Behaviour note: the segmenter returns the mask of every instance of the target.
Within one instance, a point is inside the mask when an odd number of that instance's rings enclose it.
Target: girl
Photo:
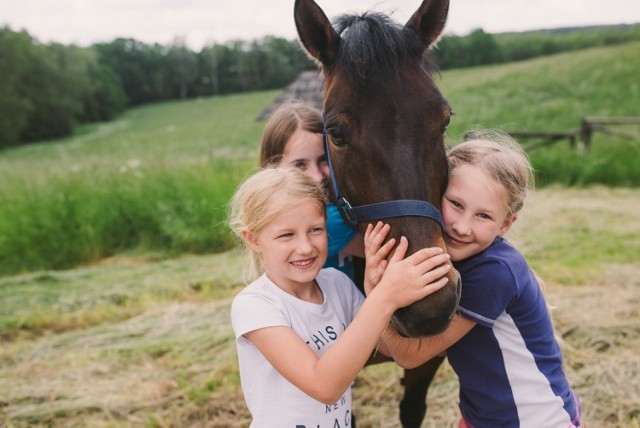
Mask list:
[[[260,158],[260,165],[265,166],[269,164],[288,165],[298,169],[318,183],[325,185],[325,189],[329,188],[326,184],[330,179],[328,166],[322,139],[323,125],[321,112],[302,101],[291,100],[282,104],[272,115],[265,127],[261,141]],[[342,271],[354,279],[354,273],[353,256],[364,257],[363,236],[344,222],[335,204],[327,204],[328,257],[324,267],[333,267]],[[358,278],[362,276],[361,269]],[[360,279],[359,286],[363,285]]]
[[[446,350],[449,362],[459,377],[460,386],[459,397],[462,416],[460,427],[580,427],[580,405],[563,372],[561,351],[555,339],[551,319],[538,281],[521,254],[502,236],[510,229],[523,205],[527,190],[532,182],[532,170],[525,154],[515,142],[504,136],[502,144],[486,140],[472,140],[453,147],[448,154],[450,169],[449,183],[442,201],[442,209],[448,253],[462,277],[463,289],[458,313],[448,329],[440,335],[419,340],[401,338],[390,329],[384,335],[383,344],[390,346],[386,350],[402,367],[414,367]],[[386,254],[377,244],[389,232],[379,226],[366,236],[368,285],[374,284],[383,270],[378,264]]]
[[[246,244],[252,269],[258,277],[234,298],[231,310],[232,324],[236,338],[241,382],[247,405],[252,415],[254,427],[328,427],[349,425],[351,418],[351,384],[372,353],[393,312],[443,287],[446,281],[440,278],[449,268],[444,264],[449,257],[439,249],[425,249],[403,260],[408,244],[403,236],[396,252],[385,266],[384,275],[373,274],[380,282],[366,300],[345,274],[334,269],[321,269],[327,257],[324,195],[317,183],[295,169],[270,167],[262,170],[241,184],[231,202],[230,225]],[[371,241],[386,253],[390,251],[393,241],[381,247],[376,238]]]
[[[289,100],[276,109],[267,123],[261,140],[260,159],[260,166],[272,164],[293,166],[318,183],[323,183],[326,195],[331,193],[329,169],[323,143],[323,121],[321,112],[303,101]],[[327,202],[326,215],[326,229],[328,237],[328,255],[324,267],[333,267],[347,274],[355,283],[359,290],[364,293],[363,279],[364,275],[364,242],[361,234],[345,223],[335,204]],[[400,405],[400,420],[418,419],[422,421],[422,415],[418,415],[411,409],[412,405],[404,405],[415,400],[418,394],[426,394],[426,389],[414,385],[429,382],[433,375],[431,364],[406,372],[402,382],[405,386],[405,392]],[[374,364],[391,360],[385,355],[379,353],[366,364]],[[356,427],[355,415],[350,427]]]

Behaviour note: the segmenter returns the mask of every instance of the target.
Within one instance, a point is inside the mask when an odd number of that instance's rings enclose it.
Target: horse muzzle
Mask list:
[[[391,320],[393,325],[400,335],[411,338],[418,338],[432,336],[442,332],[447,328],[456,312],[460,298],[462,285],[459,273],[453,268],[448,275],[449,281],[443,288],[421,300],[403,308],[398,309],[394,314]]]

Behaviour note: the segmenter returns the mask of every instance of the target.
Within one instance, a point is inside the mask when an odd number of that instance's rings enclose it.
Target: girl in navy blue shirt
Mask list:
[[[446,350],[450,364],[459,377],[460,391],[461,428],[530,427],[581,427],[580,403],[570,386],[562,368],[562,355],[556,339],[547,306],[538,280],[523,257],[503,236],[516,220],[532,181],[532,170],[526,155],[515,142],[502,135],[501,143],[485,139],[467,141],[452,148],[448,154],[450,169],[449,183],[441,202],[447,250],[462,279],[462,295],[457,314],[448,329],[440,335],[419,340],[402,338],[391,328],[384,333],[381,349],[390,344],[387,350],[402,367],[415,367]],[[379,275],[384,269],[384,258],[388,255],[378,244],[389,230],[379,225],[365,239],[367,262]]]

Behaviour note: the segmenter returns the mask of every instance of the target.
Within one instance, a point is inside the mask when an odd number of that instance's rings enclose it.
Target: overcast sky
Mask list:
[[[25,29],[35,38],[44,43],[56,42],[86,46],[96,42],[108,42],[118,37],[132,38],[147,43],[169,44],[177,37],[183,37],[190,48],[198,51],[203,45],[226,42],[233,39],[250,40],[271,34],[293,40],[297,37],[293,20],[293,0],[0,0],[0,26],[8,26],[14,31]],[[481,28],[491,33],[576,26],[640,22],[640,0],[452,0],[445,34],[465,35],[474,29]],[[330,19],[342,13],[370,10],[392,12],[396,21],[404,23],[417,8],[421,0],[316,0]]]

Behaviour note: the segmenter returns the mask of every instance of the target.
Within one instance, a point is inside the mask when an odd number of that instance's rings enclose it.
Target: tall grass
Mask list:
[[[455,70],[443,73],[438,83],[453,109],[454,116],[449,128],[450,145],[460,140],[467,130],[476,127],[494,128],[513,131],[577,132],[584,116],[640,116],[640,78],[638,72],[640,68],[640,43],[635,42],[609,48],[597,48],[498,66],[480,67],[470,70]],[[550,146],[530,151],[532,162],[538,173],[538,185],[558,184],[583,186],[593,184],[603,184],[613,186],[640,186],[640,141],[631,141],[595,132],[590,149],[586,151],[571,150],[567,139]],[[640,135],[640,125],[620,129]],[[524,146],[538,141],[519,139]]]
[[[32,145],[0,153],[0,275],[44,269],[61,269],[98,260],[122,252],[198,253],[224,250],[230,246],[230,235],[225,223],[227,202],[236,185],[256,163],[258,143],[263,124],[253,118],[276,97],[276,91],[262,93],[156,105],[132,110],[116,122],[90,126],[71,139]]]
[[[256,93],[159,104],[130,110],[116,122],[85,126],[72,138],[26,146],[0,152],[0,275],[47,269],[63,269],[123,252],[195,253],[225,250],[229,247],[230,237],[225,224],[226,204],[236,185],[256,163],[259,140],[264,123],[253,120],[278,95],[279,90]],[[638,98],[640,90],[640,42],[575,52],[511,64],[444,72],[437,81],[455,113],[449,132],[448,143],[456,143],[468,129],[478,126],[508,130],[551,131],[577,130],[583,116],[602,115],[639,115]],[[571,149],[566,142],[531,151],[531,159],[538,173],[538,184],[640,186],[640,144],[595,133],[591,149],[583,154]]]
[[[152,165],[119,172],[115,174],[104,171],[92,173],[87,171],[62,177],[53,177],[42,186],[19,177],[8,177],[12,193],[5,193],[0,208],[0,259],[4,260],[0,267],[0,273],[4,274],[37,269],[54,269],[67,268],[78,263],[96,261],[119,252],[133,249],[144,252],[161,250],[170,254],[199,253],[230,247],[230,237],[225,224],[227,200],[237,184],[252,165],[245,162],[210,161],[202,164]]]

